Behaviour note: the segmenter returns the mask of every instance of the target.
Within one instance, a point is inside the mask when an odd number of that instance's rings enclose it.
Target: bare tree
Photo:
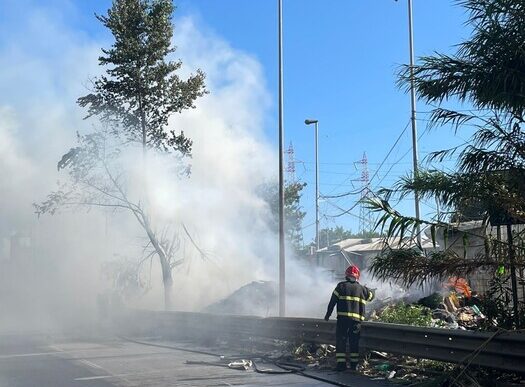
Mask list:
[[[157,230],[154,226],[144,206],[139,199],[132,199],[129,193],[128,176],[122,164],[120,147],[114,144],[112,136],[106,131],[99,131],[86,135],[78,135],[78,146],[69,150],[58,163],[58,169],[67,171],[68,179],[60,185],[56,191],[51,192],[43,202],[34,205],[38,215],[53,214],[60,209],[94,208],[95,207],[126,211],[134,218],[145,233],[147,241],[144,251],[144,261],[157,255],[161,266],[164,289],[165,307],[169,309],[173,303],[171,298],[173,282],[172,269],[182,263],[182,258],[175,258],[178,247],[178,239],[176,234],[170,235],[167,229]]]

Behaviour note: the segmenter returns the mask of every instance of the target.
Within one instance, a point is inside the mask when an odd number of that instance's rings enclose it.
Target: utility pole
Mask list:
[[[413,174],[414,178],[418,176],[418,147],[416,115],[416,100],[414,76],[414,55],[413,32],[412,0],[408,0],[409,47],[410,55],[410,83],[411,105],[412,146],[413,154]],[[415,216],[418,221],[420,218],[420,214],[419,193],[415,190],[415,198],[414,202],[415,206]],[[421,228],[419,224],[417,227],[417,242],[421,247]]]
[[[316,250],[318,251],[320,247],[320,232],[319,228],[320,224],[319,217],[319,200],[320,196],[319,191],[319,168],[318,145],[318,120],[312,119],[306,119],[304,124],[309,125],[314,124],[315,128],[315,176],[316,174],[315,181],[315,187],[316,185],[315,192],[316,190],[315,197],[316,219],[315,225],[316,223]]]
[[[368,167],[368,161],[367,157],[366,152],[364,152],[362,158],[359,162],[361,165],[361,179],[360,177],[361,185],[360,205],[359,228],[359,232],[363,235],[365,235],[367,231],[371,231],[371,226],[372,222],[371,217],[371,211],[367,207],[365,203],[365,199],[369,198],[370,188],[369,174]]]
[[[295,161],[294,150],[292,142],[291,141],[288,148],[285,152],[287,155],[287,169],[286,167],[287,177],[288,178],[284,179],[288,181],[288,184],[292,184],[296,182],[296,178],[295,173],[296,170],[295,165]]]
[[[283,56],[282,37],[283,33],[282,28],[282,0],[278,0],[278,74],[279,114],[279,201],[279,316],[284,318],[286,309],[285,304],[285,255],[285,241],[284,218],[284,207],[285,203],[284,196],[284,159],[283,161],[284,141],[283,100]]]

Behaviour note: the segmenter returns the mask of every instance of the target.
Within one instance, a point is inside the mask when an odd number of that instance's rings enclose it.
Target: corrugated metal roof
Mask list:
[[[366,238],[362,239],[356,238],[350,238],[336,243],[327,248],[320,249],[319,252],[334,251],[344,250],[348,252],[374,252],[381,251],[386,245],[386,243],[392,247],[407,248],[416,246],[416,243],[414,239],[404,239],[400,244],[398,238],[389,238],[386,242],[384,238]],[[434,248],[431,239],[423,237],[422,240],[422,247],[425,249],[430,249]]]

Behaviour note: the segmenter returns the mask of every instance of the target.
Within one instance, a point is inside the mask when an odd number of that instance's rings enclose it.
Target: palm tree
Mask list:
[[[432,112],[430,125],[452,124],[456,130],[467,123],[477,129],[469,142],[462,146],[436,152],[430,155],[429,161],[441,161],[448,157],[457,157],[457,171],[452,173],[428,170],[422,170],[415,176],[402,179],[391,189],[380,190],[377,197],[368,201],[371,209],[382,213],[377,226],[387,229],[387,237],[398,237],[401,242],[406,234],[416,232],[418,226],[428,225],[434,242],[437,230],[448,230],[455,227],[454,223],[473,216],[482,220],[484,225],[507,225],[508,237],[504,242],[486,235],[485,250],[472,260],[448,249],[426,253],[421,249],[411,249],[400,246],[389,246],[374,260],[372,272],[381,279],[395,279],[407,285],[424,282],[432,278],[442,279],[448,276],[468,275],[482,267],[501,273],[501,267],[509,267],[512,281],[513,311],[515,326],[519,326],[516,268],[524,268],[523,234],[512,232],[510,224],[525,223],[525,136],[523,132],[525,101],[525,28],[525,2],[509,0],[463,0],[457,2],[468,11],[468,22],[473,32],[469,39],[458,45],[455,55],[440,54],[419,58],[419,64],[414,67],[414,82],[419,98],[438,107]],[[394,194],[405,196],[417,191],[421,198],[437,198],[448,211],[448,222],[419,220],[401,215],[390,206],[389,199]],[[443,103],[451,99],[472,105],[474,109],[468,113],[443,108]],[[408,88],[411,80],[410,66],[403,66],[399,78],[399,86]]]

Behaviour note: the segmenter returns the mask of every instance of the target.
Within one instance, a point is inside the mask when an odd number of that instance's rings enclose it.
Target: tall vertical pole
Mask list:
[[[319,219],[319,200],[320,196],[319,191],[319,168],[318,145],[318,120],[315,123],[315,157],[316,167],[315,165],[316,173],[316,199],[315,203],[316,207],[316,248],[318,252],[320,245],[320,232],[319,228],[320,224]]]
[[[282,0],[278,0],[278,41],[279,79],[279,129],[279,316],[284,318],[286,309],[285,306],[285,242],[284,219],[284,162],[283,158],[284,148],[284,132],[283,109],[283,71],[282,22]]]
[[[507,233],[508,253],[510,263],[511,285],[512,296],[513,308],[515,327],[520,328],[519,304],[518,295],[518,289],[515,262],[515,251],[513,243],[512,227],[510,223],[506,225],[507,229]]]
[[[414,56],[413,31],[412,0],[408,0],[409,36],[410,66],[410,83],[411,105],[412,146],[413,154],[413,174],[416,178],[418,174],[418,147],[416,115],[416,100],[414,76]],[[419,193],[415,190],[415,215],[416,219],[420,219]],[[419,245],[421,245],[421,229],[419,224],[417,227],[417,240]]]

